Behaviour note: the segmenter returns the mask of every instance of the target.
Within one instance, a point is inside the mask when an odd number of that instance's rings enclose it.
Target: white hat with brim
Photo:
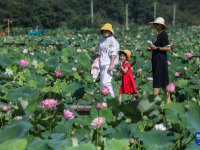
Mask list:
[[[165,21],[164,18],[160,17],[159,17],[153,22],[149,22],[149,26],[150,25],[154,27],[154,25],[152,24],[156,23],[161,24],[165,26],[164,30],[169,30],[169,27],[165,25]]]

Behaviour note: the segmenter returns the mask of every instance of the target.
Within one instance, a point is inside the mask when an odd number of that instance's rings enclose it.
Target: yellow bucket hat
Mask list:
[[[111,32],[113,34],[114,34],[114,30],[112,29],[112,25],[110,23],[106,23],[101,29],[100,31],[101,35],[103,30],[107,30]]]
[[[128,50],[120,50],[119,52],[119,56],[121,52],[125,52],[123,53],[127,54],[127,59],[130,60],[131,52]]]

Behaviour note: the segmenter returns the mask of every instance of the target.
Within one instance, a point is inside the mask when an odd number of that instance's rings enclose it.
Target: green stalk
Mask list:
[[[2,125],[0,131],[3,129],[3,122],[1,117],[1,121]]]
[[[185,121],[185,126],[184,130],[183,130],[181,135],[174,145],[172,147],[170,150],[171,150],[175,147],[178,142],[182,137],[186,129],[187,125],[187,110],[185,113],[185,119],[186,123]]]
[[[98,127],[97,129],[97,150],[98,150]]]
[[[141,149],[140,144],[140,138],[139,141],[139,147],[138,145],[139,150]]]
[[[70,134],[70,124],[68,120],[69,126],[69,139],[71,137]]]

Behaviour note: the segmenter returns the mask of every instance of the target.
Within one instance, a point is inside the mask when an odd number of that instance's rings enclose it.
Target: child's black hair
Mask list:
[[[126,58],[127,61],[128,59],[128,57],[126,53],[122,51],[120,51],[118,52],[119,56],[122,54],[124,54]]]

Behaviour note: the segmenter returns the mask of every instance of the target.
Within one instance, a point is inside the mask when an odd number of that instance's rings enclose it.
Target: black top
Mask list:
[[[164,51],[153,50],[152,55],[152,61],[153,79],[153,86],[154,88],[158,88],[163,87],[161,88],[166,88],[166,87],[169,83],[168,70],[167,57],[167,53],[168,52]],[[154,44],[155,46],[160,47],[164,47],[168,45],[169,45],[168,37],[165,31],[162,31],[158,36]]]

